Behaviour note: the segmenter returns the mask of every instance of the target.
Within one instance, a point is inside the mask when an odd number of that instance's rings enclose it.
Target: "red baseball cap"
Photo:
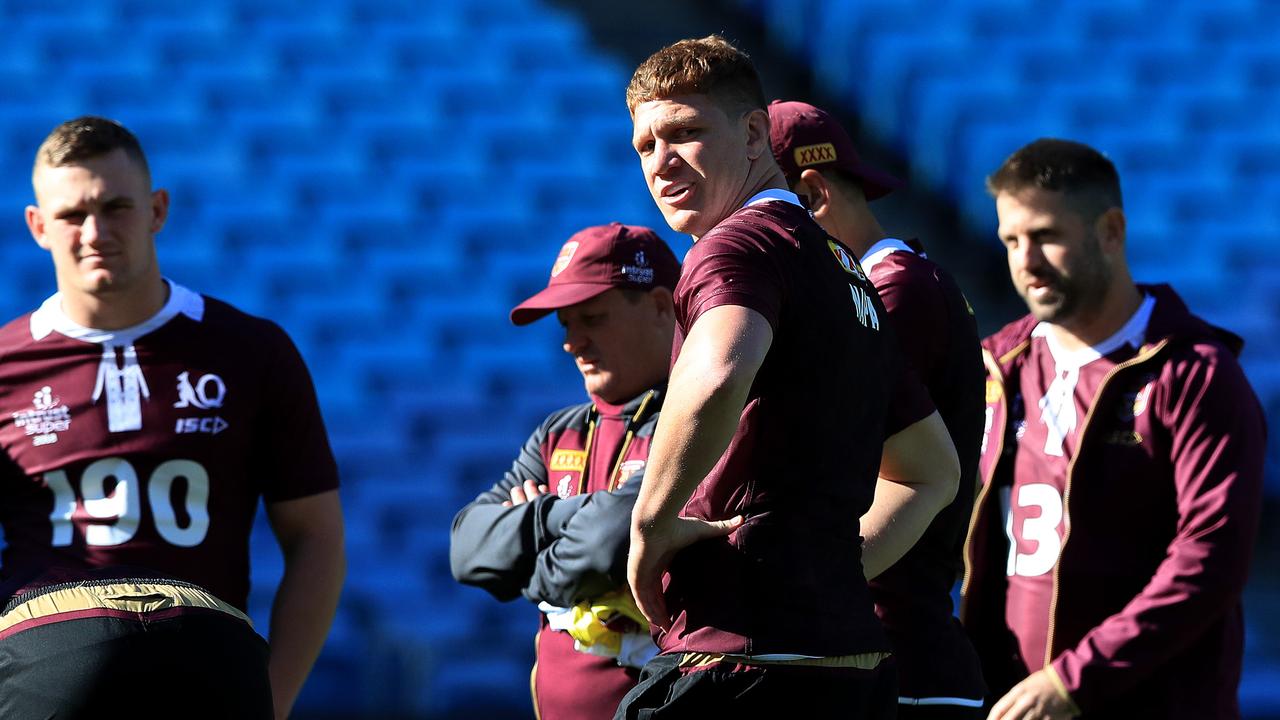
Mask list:
[[[768,107],[771,124],[770,137],[773,154],[789,183],[795,183],[804,168],[829,166],[847,172],[859,182],[868,201],[877,199],[904,185],[901,181],[863,162],[860,158],[850,138],[839,122],[828,113],[804,102],[774,100]]]
[[[680,263],[665,242],[652,229],[613,222],[607,225],[589,227],[574,234],[562,247],[552,267],[548,287],[518,305],[509,314],[514,325],[528,324],[556,310],[588,300],[612,288],[628,288],[642,290],[663,287],[673,290],[680,275]]]

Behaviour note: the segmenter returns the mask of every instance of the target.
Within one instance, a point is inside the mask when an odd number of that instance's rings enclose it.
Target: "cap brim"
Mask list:
[[[529,324],[556,310],[588,300],[614,287],[610,284],[598,283],[567,283],[548,287],[516,306],[510,313],[511,322],[518,326]]]
[[[875,200],[889,194],[893,191],[904,187],[904,182],[865,163],[860,163],[852,173],[857,177],[863,190],[864,197],[868,201]]]

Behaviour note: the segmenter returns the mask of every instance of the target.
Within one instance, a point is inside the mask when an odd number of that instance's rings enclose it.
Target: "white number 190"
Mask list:
[[[209,530],[208,498],[209,480],[207,471],[198,463],[188,460],[169,460],[154,469],[147,483],[147,498],[157,531],[164,540],[176,546],[191,547],[201,543]],[[85,543],[90,546],[116,546],[129,541],[137,532],[141,518],[141,487],[136,469],[124,458],[104,458],[91,463],[80,476],[80,493],[85,514],[94,519],[115,521],[110,524],[91,523],[85,527]],[[77,504],[76,494],[65,470],[44,473],[43,479],[54,495],[53,509],[50,515],[52,530],[51,546],[62,547],[71,545],[74,529],[72,520]],[[178,524],[177,513],[171,501],[171,488],[180,477],[186,480],[185,509],[190,521],[184,528]],[[107,480],[114,477],[116,482],[112,492],[106,493]]]

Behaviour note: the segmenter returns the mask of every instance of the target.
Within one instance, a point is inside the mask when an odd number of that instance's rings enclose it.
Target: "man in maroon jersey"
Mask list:
[[[672,293],[681,266],[668,246],[650,229],[613,223],[576,232],[560,249],[547,287],[512,310],[511,321],[522,326],[554,311],[565,330],[564,350],[574,357],[590,401],[553,412],[531,436],[505,477],[457,513],[451,533],[451,564],[456,580],[483,588],[503,601],[523,595],[542,609],[532,687],[535,709],[541,720],[596,720],[610,716],[639,675],[639,667],[657,651],[625,587],[625,564],[631,509],[640,485],[665,388],[674,324]]]
[[[982,718],[985,691],[978,658],[954,615],[950,593],[962,570],[962,546],[972,507],[983,422],[983,365],[976,323],[970,306],[951,274],[925,257],[918,242],[894,239],[886,235],[867,203],[896,189],[900,183],[861,161],[847,133],[831,115],[807,103],[775,101],[769,105],[772,152],[793,191],[804,200],[821,227],[852,251],[876,288],[893,323],[906,359],[924,382],[944,422],[961,461],[960,491],[950,505],[938,514],[920,541],[894,566],[870,582],[875,608],[890,638],[898,672],[899,718]]]
[[[0,517],[7,544],[1,556],[6,577],[20,578],[58,567],[139,566],[200,585],[236,609],[245,609],[249,582],[249,536],[259,497],[263,497],[287,567],[272,610],[270,675],[277,715],[286,716],[325,638],[342,584],[344,561],[337,474],[307,370],[292,343],[280,328],[161,277],[153,239],[165,223],[169,200],[166,190],[153,189],[145,156],[134,135],[114,121],[85,116],[59,125],[38,149],[32,178],[38,204],[25,208],[28,226],[37,243],[52,256],[59,291],[37,309],[0,328],[0,439]]]
[[[626,94],[634,125],[632,141],[652,196],[671,227],[696,238],[676,290],[677,354],[648,469],[633,515],[627,576],[641,609],[656,627],[662,654],[649,663],[615,717],[635,718],[657,708],[673,716],[777,717],[780,712],[813,717],[887,717],[897,709],[893,675],[882,668],[889,647],[872,605],[866,581],[896,562],[954,496],[959,469],[945,426],[912,374],[903,372],[888,316],[853,255],[817,225],[787,186],[769,148],[769,119],[757,74],[748,57],[720,36],[675,42],[651,56],[634,73]]]
[[[1014,286],[1032,312],[983,341],[988,372],[987,417],[980,470],[983,482],[967,544],[963,615],[996,698],[991,718],[1236,718],[1243,643],[1241,597],[1259,520],[1265,430],[1259,404],[1236,359],[1241,339],[1194,316],[1168,285],[1137,285],[1130,277],[1125,255],[1126,227],[1118,175],[1111,162],[1088,145],[1044,138],[1019,149],[989,179]]]

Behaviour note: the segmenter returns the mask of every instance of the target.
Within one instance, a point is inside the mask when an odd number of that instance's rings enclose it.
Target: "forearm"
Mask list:
[[[708,378],[696,364],[690,364],[672,377],[666,402],[656,430],[644,482],[637,497],[632,517],[633,532],[650,530],[657,526],[674,521],[694,490],[723,454],[734,434],[745,402],[748,388],[723,377],[707,383]]]
[[[277,718],[286,718],[322,647],[335,613],[345,575],[345,558],[340,538],[309,538],[285,550],[285,572],[274,599],[270,623],[270,651],[269,672]]]
[[[863,565],[866,578],[872,579],[891,567],[919,540],[937,514],[951,502],[957,491],[959,472],[958,459],[942,421],[936,412],[887,440],[872,506],[860,520],[860,530],[863,537]]]

